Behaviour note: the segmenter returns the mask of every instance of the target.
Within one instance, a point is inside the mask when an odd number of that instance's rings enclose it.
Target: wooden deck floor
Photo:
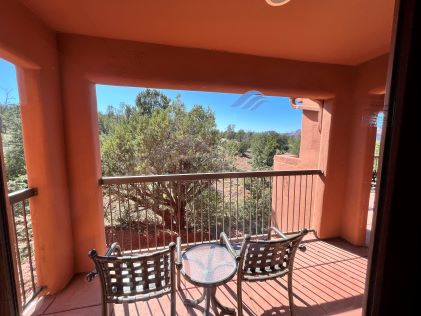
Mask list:
[[[367,264],[367,248],[353,246],[339,239],[323,241],[311,237],[306,240],[307,252],[297,252],[294,274],[294,281],[295,307],[296,315],[361,315]],[[25,315],[100,315],[101,311],[100,300],[100,288],[98,279],[91,283],[85,281],[84,275],[77,275],[65,290],[55,295],[40,298],[26,310]],[[286,285],[286,280],[281,280],[247,284],[244,285],[243,298],[245,315],[289,315]],[[165,296],[158,299],[126,305],[115,305],[114,315],[169,315],[170,298]],[[227,306],[236,307],[236,279],[218,288],[217,298]],[[186,308],[182,303],[180,293],[177,294],[177,309],[178,315],[202,315],[203,309]],[[184,283],[186,297],[199,297],[201,290],[191,285]]]

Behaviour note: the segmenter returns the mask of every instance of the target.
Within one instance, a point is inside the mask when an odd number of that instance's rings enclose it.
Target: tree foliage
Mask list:
[[[301,140],[299,136],[290,136],[288,140],[289,153],[293,154],[294,155],[299,155],[300,149],[300,140]]]
[[[231,151],[220,140],[213,112],[199,105],[194,106],[190,111],[186,110],[184,105],[180,99],[171,100],[158,91],[147,89],[138,94],[136,101],[136,106],[122,105],[119,109],[109,108],[107,113],[99,115],[101,135],[101,151],[103,163],[103,174],[108,175],[160,174],[192,173],[228,170],[232,169],[231,158]],[[138,103],[142,100],[146,100],[147,104]],[[154,110],[149,114],[152,103]]]
[[[3,145],[5,165],[6,165],[6,174],[8,181],[8,188],[10,192],[24,188],[27,186],[26,168],[25,163],[21,121],[20,110],[20,106],[16,104],[0,104],[0,127]]]
[[[157,90],[146,89],[138,94],[135,106],[121,105],[119,109],[109,108],[106,114],[100,114],[99,119],[103,173],[108,176],[117,175],[195,173],[220,171],[232,169],[232,163],[233,151],[229,144],[221,141],[213,112],[200,105],[195,105],[189,112],[179,97],[174,100],[170,99]],[[131,199],[146,208],[150,207],[160,214],[165,210],[164,220],[168,224],[185,225],[184,215],[186,207],[193,197],[190,193],[193,189],[192,184],[187,183],[161,182],[152,187],[151,185],[143,185],[139,187],[140,193],[136,195],[125,193]],[[209,184],[203,182],[199,187],[194,188],[197,195]],[[154,209],[154,205],[160,206]]]
[[[273,131],[268,131],[270,132],[256,133],[254,134],[251,139],[252,164],[255,169],[265,169],[273,166],[273,159],[275,154],[282,154],[288,151],[288,135],[278,133]]]

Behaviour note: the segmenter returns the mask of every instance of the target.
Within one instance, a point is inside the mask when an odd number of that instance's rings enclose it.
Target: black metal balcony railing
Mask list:
[[[312,229],[312,218],[315,182],[317,177],[322,174],[320,170],[298,170],[296,171],[275,171],[233,172],[190,174],[111,177],[105,177],[100,180],[103,190],[104,218],[107,244],[118,241],[124,251],[150,250],[163,246],[175,240],[176,236],[181,236],[183,244],[194,244],[216,240],[222,230],[232,238],[239,239],[246,234],[257,235],[266,235],[271,222],[276,221],[275,225],[285,232],[294,232],[303,228]]]
[[[13,234],[16,257],[18,277],[19,289],[22,304],[24,308],[39,292],[43,289],[37,285],[36,262],[35,264],[34,249],[32,227],[32,220],[29,208],[29,199],[37,195],[37,190],[34,188],[27,188],[9,194],[9,199],[13,214],[13,219],[14,229]]]

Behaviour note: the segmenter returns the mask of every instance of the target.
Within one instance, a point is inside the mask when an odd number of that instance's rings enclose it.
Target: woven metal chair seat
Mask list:
[[[243,316],[242,299],[242,282],[247,282],[264,281],[270,279],[274,279],[279,277],[288,276],[288,292],[290,307],[290,314],[293,314],[292,274],[294,258],[297,250],[305,251],[305,247],[300,245],[301,241],[308,231],[304,230],[297,234],[288,237],[281,232],[276,227],[271,227],[268,234],[268,240],[251,240],[250,236],[246,236],[241,247],[241,251],[238,251],[238,245],[231,245],[226,235],[221,232],[221,240],[227,244],[236,252],[239,259],[239,264],[237,276],[238,315]],[[274,232],[279,238],[271,241],[271,233]]]
[[[175,245],[173,242],[167,249],[148,254],[132,256],[122,256],[118,244],[114,243],[110,248],[105,256],[99,256],[95,250],[91,250],[89,255],[95,264],[96,269],[87,276],[90,281],[97,273],[101,279],[102,299],[104,310],[107,310],[106,304],[115,304],[130,303],[138,301],[144,301],[171,293],[171,300],[175,310]]]

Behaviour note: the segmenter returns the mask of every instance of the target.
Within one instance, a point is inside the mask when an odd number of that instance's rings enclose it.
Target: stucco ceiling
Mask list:
[[[46,0],[20,0],[49,26],[58,32],[79,34],[109,38],[207,49],[298,60],[349,65],[355,65],[388,52],[390,43],[393,16],[394,0],[292,0],[282,7],[271,7],[263,0],[128,0],[76,0],[68,1]]]

